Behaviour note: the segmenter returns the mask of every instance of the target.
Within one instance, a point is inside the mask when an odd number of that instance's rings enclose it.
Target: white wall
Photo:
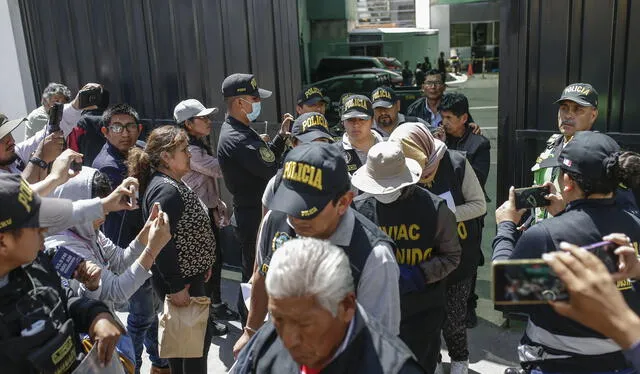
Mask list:
[[[0,79],[2,83],[0,91],[0,112],[5,114],[10,119],[24,117],[36,107],[35,97],[33,93],[33,87],[20,15],[18,0],[0,0],[0,51],[2,51],[2,58],[0,58]],[[24,138],[24,128],[20,127],[13,132],[17,142]]]
[[[439,48],[437,55],[439,56],[440,51],[445,52],[445,58],[449,58],[450,46],[450,5],[446,4],[436,5],[431,6],[431,28],[438,29],[439,31]],[[431,63],[435,64],[436,60]]]
[[[416,27],[419,28],[430,29],[431,27],[430,4],[430,0],[415,0],[415,9]]]

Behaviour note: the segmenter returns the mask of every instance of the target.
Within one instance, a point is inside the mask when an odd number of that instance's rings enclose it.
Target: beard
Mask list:
[[[387,115],[383,115],[383,116],[378,117],[377,121],[376,119],[377,124],[384,127],[388,127],[393,125],[395,123],[394,122],[391,117]]]
[[[18,155],[14,152],[13,154],[4,159],[0,159],[0,167],[4,167],[8,166],[12,164],[18,159]]]

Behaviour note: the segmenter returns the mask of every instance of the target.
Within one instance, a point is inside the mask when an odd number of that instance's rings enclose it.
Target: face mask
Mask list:
[[[261,102],[251,102],[244,100],[243,101],[250,103],[251,103],[252,107],[252,111],[250,113],[246,113],[248,120],[252,122],[255,121],[260,114],[261,110]]]
[[[385,204],[389,204],[395,201],[401,196],[402,190],[403,189],[401,189],[394,192],[386,194],[378,195],[373,195],[376,200],[381,203]]]

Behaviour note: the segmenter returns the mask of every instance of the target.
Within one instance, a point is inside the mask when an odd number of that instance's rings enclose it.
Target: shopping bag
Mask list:
[[[209,317],[209,310],[211,302],[209,297],[191,297],[189,306],[183,307],[178,307],[174,305],[165,297],[163,312],[159,321],[159,326],[158,331],[159,337],[158,341],[159,355],[162,358],[197,358],[202,357],[204,346],[204,339]]]

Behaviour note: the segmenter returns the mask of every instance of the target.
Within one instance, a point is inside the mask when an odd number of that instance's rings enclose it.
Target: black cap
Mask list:
[[[26,181],[18,174],[5,174],[0,176],[0,201],[2,201],[3,208],[0,212],[0,233],[12,229],[28,228],[51,227],[55,226],[71,218],[72,212],[72,203],[70,200],[53,198],[41,198],[34,192]]]
[[[292,135],[302,143],[308,143],[321,138],[328,139],[332,144],[333,140],[333,137],[330,133],[328,123],[322,113],[312,112],[301,114],[294,122],[291,129]]]
[[[317,142],[313,142],[298,146],[289,152],[284,162],[282,180],[277,189],[270,205],[269,209],[282,212],[301,219],[312,219],[325,208],[327,204],[335,198],[337,193],[347,190],[351,185],[346,163],[341,151],[335,145]]]
[[[348,97],[345,101],[343,105],[343,109],[341,119],[346,120],[352,118],[357,118],[370,119],[373,115],[373,110],[371,102],[369,98],[365,96],[361,95],[353,95]]]
[[[374,90],[371,95],[372,102],[372,106],[374,109],[380,107],[387,108],[391,108],[396,103],[398,99],[395,94],[394,90],[389,87],[383,86],[384,87],[379,87]]]
[[[272,92],[258,87],[258,84],[253,74],[246,74],[236,73],[225,78],[222,84],[222,92],[225,98],[230,97],[247,95],[257,97],[264,99],[271,96]]]
[[[557,157],[547,158],[540,163],[540,168],[559,167],[564,170],[582,175],[590,179],[597,179],[604,178],[606,174],[606,169],[607,159],[620,150],[620,146],[610,137],[601,133],[590,131],[578,131],[564,147]]]
[[[554,103],[559,103],[566,100],[572,101],[582,106],[589,106],[597,108],[598,104],[598,93],[590,84],[586,83],[574,83],[567,86],[563,91],[561,97]]]
[[[320,89],[316,87],[310,87],[305,90],[302,90],[299,94],[297,98],[297,105],[301,105],[305,104],[308,105],[312,105],[320,101],[325,101],[326,103],[330,103],[330,99],[327,97],[325,97]]]

